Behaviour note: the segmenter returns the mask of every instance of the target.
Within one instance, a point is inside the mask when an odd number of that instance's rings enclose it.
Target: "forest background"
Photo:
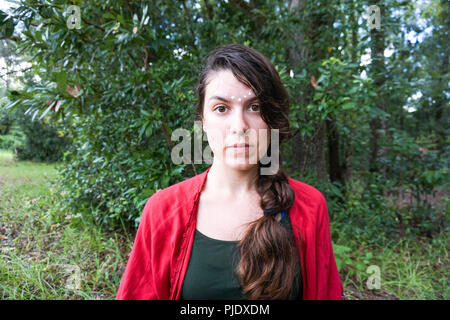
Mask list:
[[[209,168],[207,164],[176,164],[171,161],[171,149],[179,142],[172,139],[172,132],[179,127],[194,132],[195,84],[206,54],[220,45],[239,43],[255,48],[267,56],[277,68],[291,96],[290,120],[294,137],[282,145],[283,167],[290,177],[312,185],[324,194],[329,210],[333,247],[347,299],[448,299],[450,286],[448,278],[449,146],[449,2],[444,0],[397,1],[389,0],[267,1],[263,0],[105,1],[20,0],[0,3],[0,227],[0,299],[112,299],[118,287],[145,202],[156,191],[200,173]]]

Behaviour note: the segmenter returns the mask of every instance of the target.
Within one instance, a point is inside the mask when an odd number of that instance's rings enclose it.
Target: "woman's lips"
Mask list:
[[[249,144],[232,144],[234,145],[230,145],[230,147],[236,148],[245,147],[249,147]]]
[[[245,151],[245,152],[249,150],[249,144],[233,144],[235,145],[231,145],[227,147],[230,148],[234,151],[239,152]]]

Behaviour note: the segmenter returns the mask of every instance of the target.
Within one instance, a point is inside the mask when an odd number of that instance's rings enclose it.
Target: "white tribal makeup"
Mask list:
[[[240,97],[231,96],[231,98],[230,96],[231,100],[235,100],[233,99],[237,98],[237,101],[240,102],[248,96],[251,96],[252,92],[251,94],[251,91],[249,91],[246,96],[245,94],[242,98]]]

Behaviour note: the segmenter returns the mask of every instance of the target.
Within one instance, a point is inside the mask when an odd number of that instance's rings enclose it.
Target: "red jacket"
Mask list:
[[[197,210],[199,197],[209,170],[160,191],[151,196],[144,207],[134,244],[117,294],[116,299],[179,299],[191,252],[196,224]],[[321,192],[311,186],[296,180],[288,178],[289,183],[295,192],[295,201],[289,212],[302,269],[303,285],[303,300],[326,299],[341,299],[343,295],[343,289],[339,276],[333,252],[330,234],[328,211],[326,201]],[[300,233],[304,241],[300,242]]]

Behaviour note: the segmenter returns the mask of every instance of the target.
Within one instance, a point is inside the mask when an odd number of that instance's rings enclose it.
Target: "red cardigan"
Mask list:
[[[170,300],[179,299],[184,277],[186,273],[191,252],[196,224],[197,210],[199,197],[207,176],[209,169],[204,172],[186,180],[159,191],[150,197],[144,207],[134,244],[117,294],[116,299],[157,299]],[[326,201],[321,192],[311,186],[296,180],[289,178],[289,182],[295,193],[295,201],[289,212],[302,269],[303,285],[303,300],[327,299],[341,299],[343,295],[343,289],[339,276],[333,252],[330,234],[328,211]],[[300,242],[300,234],[304,241]]]

